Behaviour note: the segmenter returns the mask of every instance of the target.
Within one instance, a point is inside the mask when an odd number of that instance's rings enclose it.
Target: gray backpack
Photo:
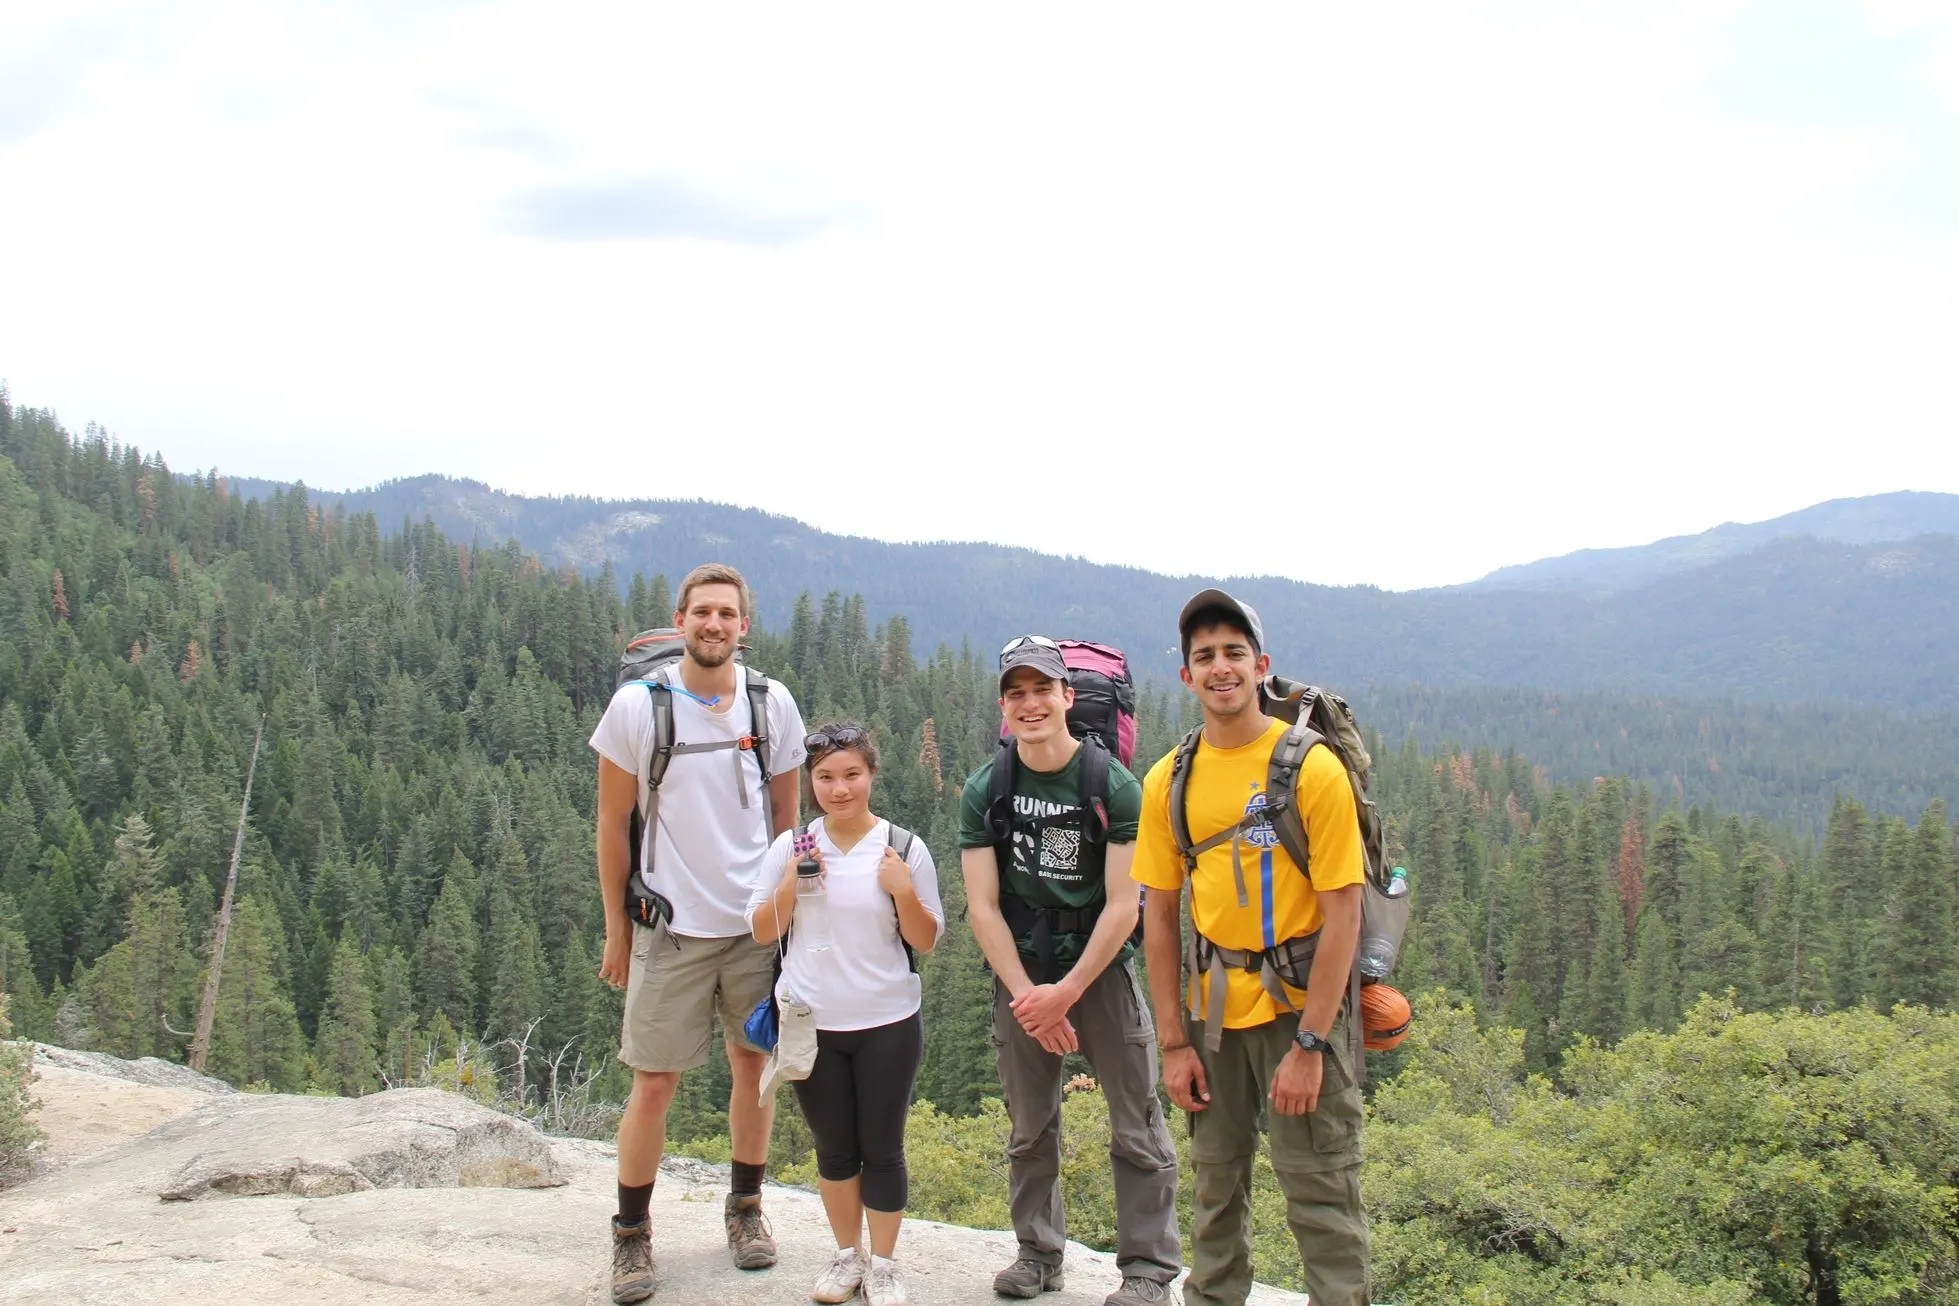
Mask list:
[[[1193,844],[1184,800],[1200,732],[1192,731],[1180,740],[1173,763],[1169,803],[1173,834],[1187,873],[1195,868],[1198,854],[1237,838],[1253,826],[1269,819],[1283,848],[1302,871],[1308,867],[1310,852],[1305,826],[1294,801],[1299,768],[1313,746],[1325,745],[1339,758],[1352,784],[1358,812],[1368,880],[1385,892],[1390,872],[1384,863],[1382,822],[1367,795],[1372,763],[1351,710],[1343,698],[1320,688],[1272,675],[1260,687],[1265,712],[1292,725],[1275,746],[1269,764],[1265,807],[1241,818],[1238,823]]]
[[[646,771],[649,801],[643,818],[636,804],[629,825],[630,864],[626,892],[628,917],[649,927],[657,919],[672,924],[671,900],[646,887],[641,871],[645,833],[657,821],[661,784],[674,755],[731,750],[735,784],[744,810],[750,806],[744,783],[742,753],[753,754],[762,780],[764,830],[773,833],[772,805],[769,790],[771,744],[766,706],[770,684],[766,677],[749,667],[745,673],[751,723],[749,733],[736,739],[690,745],[676,740],[672,696],[675,667],[685,652],[684,635],[675,628],[658,628],[635,635],[621,656],[615,688],[634,683],[644,684],[651,695],[654,735]]]

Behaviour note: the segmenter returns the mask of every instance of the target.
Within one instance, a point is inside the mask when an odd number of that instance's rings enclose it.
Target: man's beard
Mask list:
[[[698,666],[709,669],[716,668],[726,663],[736,650],[736,646],[731,642],[724,642],[716,648],[705,647],[701,642],[691,636],[685,640],[685,646],[688,657]]]

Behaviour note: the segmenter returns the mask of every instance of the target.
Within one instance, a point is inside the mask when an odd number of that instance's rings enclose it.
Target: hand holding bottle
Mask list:
[[[800,891],[803,887],[801,881],[806,878],[814,878],[818,884],[822,883],[826,869],[822,851],[814,834],[798,831],[793,834],[791,847],[787,858],[781,883],[797,883]]]
[[[807,952],[826,953],[832,945],[833,939],[826,888],[822,852],[813,833],[804,832],[795,836],[791,851],[791,861],[796,873],[796,890],[798,901],[796,935]]]

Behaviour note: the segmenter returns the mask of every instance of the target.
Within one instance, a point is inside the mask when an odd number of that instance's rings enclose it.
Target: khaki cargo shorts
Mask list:
[[[753,1048],[741,1034],[746,1017],[770,992],[774,979],[774,946],[759,944],[747,935],[728,938],[696,938],[672,934],[661,922],[649,927],[635,922],[619,1055],[621,1061],[639,1071],[683,1072],[708,1061],[713,1016],[718,1007],[723,1029],[739,1045]]]

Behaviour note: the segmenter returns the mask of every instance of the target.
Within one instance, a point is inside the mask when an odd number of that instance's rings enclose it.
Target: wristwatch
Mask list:
[[[1295,1034],[1294,1041],[1301,1049],[1311,1052],[1324,1052],[1332,1047],[1328,1041],[1311,1030],[1302,1026]]]

